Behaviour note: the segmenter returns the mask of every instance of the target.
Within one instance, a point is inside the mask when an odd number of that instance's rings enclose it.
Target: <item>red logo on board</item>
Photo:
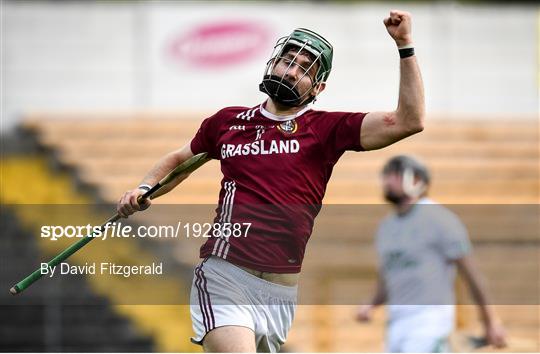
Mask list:
[[[214,23],[202,25],[193,29],[189,32],[174,39],[168,47],[168,53],[174,60],[178,60],[189,63],[191,65],[203,67],[219,67],[241,63],[265,51],[269,53],[271,49],[269,42],[269,31],[264,27],[257,23],[245,22],[225,22],[223,23]]]

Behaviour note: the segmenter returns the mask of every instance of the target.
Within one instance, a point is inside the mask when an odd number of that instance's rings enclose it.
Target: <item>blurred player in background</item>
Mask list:
[[[385,199],[394,206],[395,212],[383,220],[377,232],[376,245],[380,263],[377,289],[370,304],[360,308],[356,318],[360,321],[370,321],[374,307],[388,303],[388,323],[386,339],[386,350],[390,352],[449,352],[448,338],[454,328],[455,300],[454,282],[456,265],[469,287],[473,297],[479,308],[482,322],[485,332],[485,342],[498,348],[505,347],[505,336],[503,328],[488,304],[479,274],[473,265],[471,254],[471,247],[465,227],[454,213],[426,197],[430,182],[430,175],[426,167],[419,161],[409,156],[402,155],[391,158],[384,167],[382,173],[382,182]]]
[[[332,67],[333,48],[327,40],[313,31],[301,28],[278,40],[259,89],[270,97],[262,104],[252,107],[227,107],[205,120],[190,144],[163,157],[143,180],[141,186],[124,194],[118,203],[118,211],[123,217],[148,207],[150,202],[138,206],[137,198],[176,166],[197,154],[206,152],[210,158],[220,160],[223,176],[215,224],[231,227],[247,222],[252,224],[246,237],[231,237],[224,234],[209,239],[202,247],[200,256],[204,259],[195,269],[191,298],[191,312],[195,336],[191,341],[203,345],[205,351],[230,352],[277,351],[284,342],[293,320],[296,305],[297,283],[306,244],[312,230],[314,218],[318,214],[333,167],[346,150],[360,151],[379,149],[423,130],[424,108],[423,86],[413,47],[410,13],[393,10],[383,23],[398,47],[400,56],[399,102],[395,111],[363,113],[315,111],[309,106],[324,89]],[[360,81],[357,85],[371,85]],[[176,184],[187,177],[183,175]]]

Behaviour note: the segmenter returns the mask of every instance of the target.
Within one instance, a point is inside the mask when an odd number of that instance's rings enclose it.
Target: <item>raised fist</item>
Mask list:
[[[392,10],[389,17],[385,18],[383,22],[387,30],[390,35],[395,41],[398,47],[404,46],[412,43],[411,22],[411,14],[407,12],[398,10]]]

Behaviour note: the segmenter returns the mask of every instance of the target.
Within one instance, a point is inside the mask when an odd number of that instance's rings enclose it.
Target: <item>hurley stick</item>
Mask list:
[[[207,153],[201,153],[187,160],[178,166],[168,174],[149,190],[139,197],[139,204],[148,198],[152,199],[153,194],[166,185],[172,182],[177,177],[182,174],[188,174],[194,171],[205,163],[210,160],[207,156]],[[68,258],[95,238],[94,236],[95,232],[74,243],[60,253],[47,263],[49,268],[56,266]],[[41,268],[38,268],[33,272],[22,280],[13,286],[9,291],[14,295],[20,293],[42,277]],[[100,226],[99,232],[103,232],[107,224],[112,223],[120,219],[122,217],[117,213]]]

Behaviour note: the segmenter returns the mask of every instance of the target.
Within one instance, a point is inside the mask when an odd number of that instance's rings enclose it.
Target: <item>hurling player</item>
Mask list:
[[[195,155],[205,152],[210,157],[220,161],[223,176],[215,222],[224,232],[211,238],[201,247],[200,256],[203,260],[195,269],[191,295],[191,312],[195,336],[192,341],[202,345],[205,351],[230,352],[277,351],[285,341],[293,319],[296,305],[297,282],[307,242],[312,230],[314,219],[319,211],[333,167],[345,151],[366,151],[382,148],[423,130],[424,112],[424,89],[414,50],[411,29],[411,14],[401,11],[391,11],[384,24],[390,36],[396,43],[400,57],[399,101],[394,111],[362,113],[358,112],[330,112],[311,109],[311,104],[326,88],[326,82],[331,72],[333,51],[332,45],[320,35],[308,29],[298,28],[289,35],[278,40],[259,87],[269,97],[266,101],[251,107],[225,107],[204,121],[189,144],[164,156],[144,178],[140,187],[126,192],[118,202],[117,210],[123,217],[148,207],[150,202],[138,205],[137,198],[175,167]],[[238,225],[244,227],[245,237],[235,237]]]

